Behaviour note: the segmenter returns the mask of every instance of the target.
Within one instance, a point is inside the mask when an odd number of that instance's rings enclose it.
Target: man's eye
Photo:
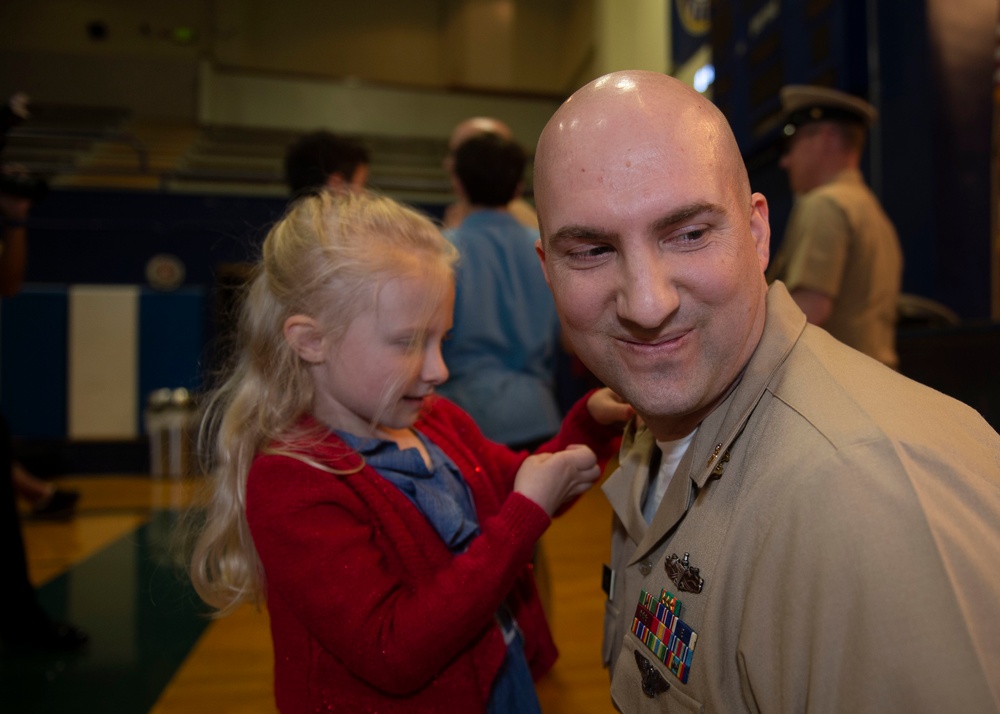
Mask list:
[[[610,253],[612,250],[609,246],[601,245],[596,246],[591,246],[584,249],[570,252],[569,255],[570,259],[583,260],[598,258]]]
[[[707,232],[707,228],[701,227],[696,228],[686,229],[674,234],[673,240],[682,243],[695,243],[701,241],[705,236]]]

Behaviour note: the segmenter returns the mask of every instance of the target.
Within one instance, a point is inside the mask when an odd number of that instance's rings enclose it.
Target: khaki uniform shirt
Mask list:
[[[807,322],[780,282],[768,290],[765,332],[736,389],[700,426],[648,527],[640,513],[643,492],[659,452],[646,429],[627,429],[618,467],[603,487],[615,513],[611,550],[614,587],[606,605],[604,659],[611,668],[613,702],[623,712],[995,712],[1000,710],[1000,436],[973,410],[849,349]],[[664,589],[681,599],[680,618],[696,635],[686,685],[631,631],[642,589],[658,598]],[[682,591],[669,579],[664,559],[686,554],[704,582],[700,593]]]
[[[791,290],[806,288],[820,292],[833,299],[832,313],[822,327],[839,340],[892,367],[897,366],[898,359],[895,348],[895,329],[902,276],[903,257],[895,229],[858,170],[847,170],[836,176],[834,180],[803,195],[796,202],[788,222],[783,243],[768,269],[768,281],[781,280]]]

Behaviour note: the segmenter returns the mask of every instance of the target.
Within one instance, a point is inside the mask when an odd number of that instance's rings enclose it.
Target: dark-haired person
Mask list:
[[[492,134],[508,140],[514,139],[512,130],[506,123],[496,117],[476,116],[462,120],[454,127],[449,138],[448,153],[444,159],[443,164],[450,177],[454,175],[455,153],[460,145],[473,136],[484,134]],[[534,229],[538,228],[537,215],[533,206],[519,193],[509,201],[507,207],[511,215],[521,224]],[[449,229],[457,227],[470,212],[472,208],[460,192],[456,192],[457,200],[446,207],[443,219],[444,228]]]
[[[554,304],[533,248],[539,232],[521,224],[511,215],[507,205],[520,191],[527,159],[524,150],[513,140],[491,133],[479,133],[466,140],[455,150],[452,173],[455,191],[471,208],[458,228],[445,232],[459,250],[455,319],[451,337],[442,350],[452,376],[438,389],[469,412],[488,438],[513,447],[529,447],[546,440],[559,429],[561,414],[555,393],[555,361],[559,343],[559,325]]]
[[[29,577],[20,520],[16,503],[13,469],[17,468],[13,453],[10,430],[5,419],[0,415],[0,575],[3,579],[4,606],[0,611],[0,640],[6,647],[18,650],[71,651],[84,647],[90,638],[86,633],[72,625],[54,621],[39,603],[34,586]],[[32,202],[26,197],[0,191],[0,295],[11,296],[19,292],[23,282],[27,251],[26,225]]]
[[[302,135],[288,147],[284,160],[284,169],[286,182],[293,197],[315,192],[320,189],[339,190],[364,188],[368,180],[371,160],[367,148],[359,142],[322,130]]]

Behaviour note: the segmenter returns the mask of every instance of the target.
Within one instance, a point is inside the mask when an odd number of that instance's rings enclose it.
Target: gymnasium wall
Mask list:
[[[26,283],[20,295],[0,300],[0,409],[9,421],[15,438],[78,441],[133,440],[144,435],[143,408],[150,392],[161,387],[201,389],[216,357],[217,337],[228,327],[222,305],[232,269],[254,258],[268,226],[283,212],[283,199],[170,194],[133,191],[57,190],[35,206],[31,222]],[[177,287],[157,288],[146,276],[151,259],[167,256],[166,267],[179,267],[183,273]]]

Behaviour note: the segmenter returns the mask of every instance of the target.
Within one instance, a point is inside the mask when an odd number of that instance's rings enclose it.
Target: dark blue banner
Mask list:
[[[675,69],[689,60],[696,51],[709,42],[711,0],[671,0],[671,8],[672,62]]]

